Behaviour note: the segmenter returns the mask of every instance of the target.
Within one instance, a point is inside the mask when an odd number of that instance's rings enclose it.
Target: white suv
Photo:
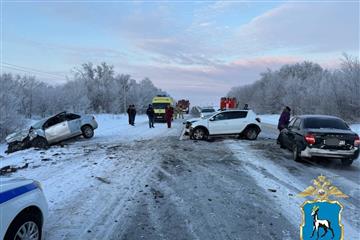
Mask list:
[[[48,206],[39,182],[32,180],[4,177],[0,177],[0,210],[1,214],[0,219],[0,239],[8,240],[9,239],[25,239],[40,240],[42,236],[42,228],[48,213]]]
[[[255,140],[261,131],[260,119],[256,115],[252,110],[227,110],[223,111],[217,112],[209,116],[197,119],[192,119],[186,122],[186,130],[189,134],[191,139],[200,140],[206,140],[209,136],[226,135],[236,135],[240,137],[244,137],[250,140]]]

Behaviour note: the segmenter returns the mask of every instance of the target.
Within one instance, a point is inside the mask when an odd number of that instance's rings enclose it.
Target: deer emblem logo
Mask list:
[[[319,239],[319,236],[320,228],[324,228],[324,232],[321,236],[321,238],[325,236],[327,234],[328,230],[330,230],[332,234],[332,240],[334,237],[334,232],[332,228],[331,227],[331,222],[328,220],[322,220],[318,218],[319,206],[314,206],[312,209],[311,215],[313,216],[313,231],[311,237],[313,237],[315,232],[317,233],[317,239]]]
[[[330,196],[334,196],[344,198],[349,197],[341,192],[337,187],[333,186],[329,180],[325,176],[320,176],[313,180],[313,186],[310,186],[298,195],[304,197],[312,197],[315,199],[311,201],[309,200],[304,202],[301,207],[302,213],[302,223],[300,227],[300,240],[344,240],[344,229],[341,223],[341,214],[343,207],[338,201],[328,199]]]

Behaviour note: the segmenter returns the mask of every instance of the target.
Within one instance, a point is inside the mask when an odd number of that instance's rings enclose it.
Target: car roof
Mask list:
[[[253,110],[247,109],[249,110],[241,109],[224,109],[226,110],[221,110],[221,112],[228,112],[239,111],[243,111],[248,112]]]
[[[341,118],[335,116],[327,115],[301,115],[297,116],[294,116],[302,119],[325,119],[323,118],[328,119],[340,119],[341,121]]]

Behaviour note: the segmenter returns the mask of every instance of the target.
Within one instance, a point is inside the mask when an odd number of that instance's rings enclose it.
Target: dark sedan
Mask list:
[[[294,117],[289,124],[288,127],[282,130],[279,137],[279,143],[282,148],[286,148],[292,151],[294,160],[299,162],[302,158],[321,157],[335,159],[341,159],[342,165],[351,165],[355,159],[357,159],[359,155],[360,140],[358,135],[351,130],[344,120],[334,116],[318,115],[305,115]]]

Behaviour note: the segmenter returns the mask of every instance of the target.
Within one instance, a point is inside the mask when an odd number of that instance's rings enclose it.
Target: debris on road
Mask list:
[[[267,189],[271,192],[276,192],[278,190],[274,189]]]
[[[16,170],[28,168],[29,164],[27,163],[23,164],[25,165],[19,166],[14,165],[2,167],[0,170],[0,175],[4,175],[8,173],[12,173],[18,171]]]
[[[164,194],[159,191],[152,188],[151,191],[154,197],[154,199],[160,198],[164,198]]]
[[[102,177],[100,177],[96,176],[95,178],[104,183],[108,184],[112,183],[110,181]]]

